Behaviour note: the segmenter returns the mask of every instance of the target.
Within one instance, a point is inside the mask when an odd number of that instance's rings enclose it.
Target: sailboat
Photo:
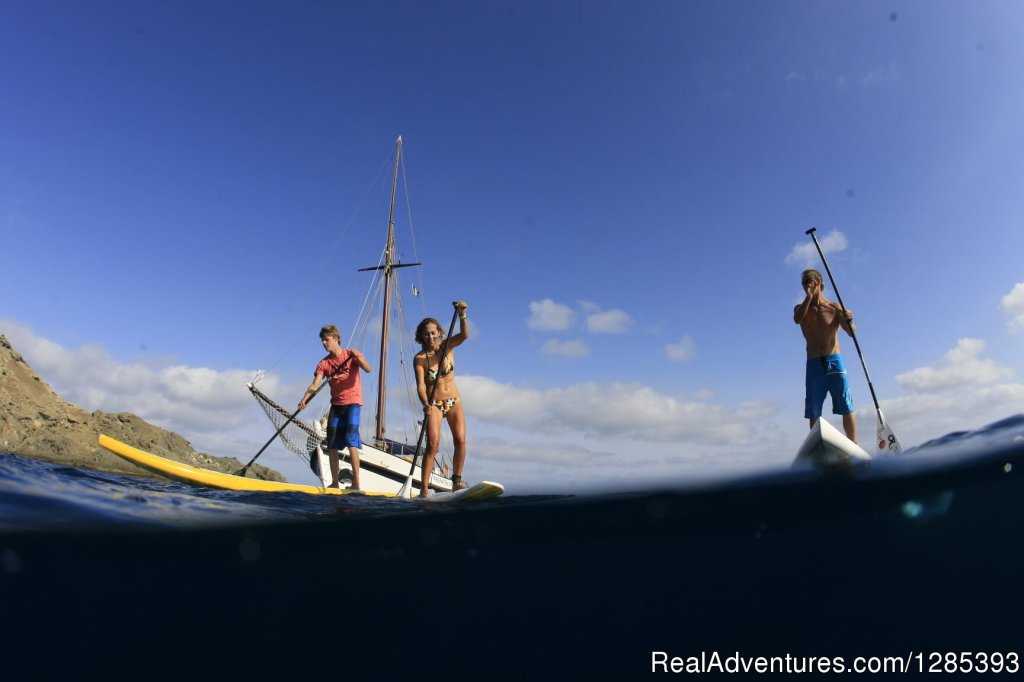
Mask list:
[[[396,141],[386,239],[383,254],[378,266],[360,268],[360,272],[376,272],[382,298],[378,363],[373,367],[377,372],[376,407],[372,433],[360,433],[363,445],[360,449],[360,484],[363,491],[371,493],[398,494],[411,475],[411,493],[418,494],[421,486],[422,474],[418,457],[413,465],[416,446],[387,436],[388,376],[389,351],[392,334],[391,322],[396,301],[400,303],[397,272],[401,268],[420,266],[419,262],[403,263],[396,260],[395,229],[395,203],[402,157],[402,139],[400,135]],[[281,429],[281,439],[291,451],[308,460],[311,469],[326,487],[330,482],[328,457],[324,450],[326,433],[324,416],[308,424],[295,420],[285,426],[290,413],[255,386],[258,379],[246,385],[272,423]],[[430,476],[429,485],[432,492],[445,493],[453,490],[446,460],[440,456]],[[343,489],[352,485],[352,469],[343,450],[339,479]],[[353,333],[353,340],[362,334],[358,330]]]
[[[263,376],[260,372],[247,386],[278,431],[241,471],[231,474],[199,468],[144,451],[105,435],[100,435],[99,444],[111,452],[157,475],[193,485],[231,490],[271,492],[301,492],[311,494],[345,494],[351,492],[352,470],[348,461],[341,461],[340,488],[330,488],[329,462],[323,446],[326,438],[325,416],[306,424],[296,419],[298,412],[290,413],[255,386]],[[360,481],[362,494],[385,496],[418,496],[421,488],[422,473],[417,450],[423,440],[421,431],[415,446],[389,437],[386,429],[388,365],[392,311],[398,300],[396,270],[420,264],[396,262],[394,211],[403,142],[400,136],[396,143],[394,173],[392,177],[387,236],[383,256],[377,266],[360,269],[377,273],[376,281],[383,296],[377,384],[377,401],[373,433],[361,434],[363,445],[360,449]],[[319,486],[246,477],[246,470],[278,436],[289,449],[307,461],[321,482]],[[502,494],[505,488],[499,483],[482,481],[468,488],[454,491],[445,456],[439,456],[429,476],[430,502],[468,502],[487,499]],[[371,315],[367,312],[366,323],[356,326],[366,329]],[[329,385],[325,380],[319,388]],[[419,432],[421,421],[414,429]]]

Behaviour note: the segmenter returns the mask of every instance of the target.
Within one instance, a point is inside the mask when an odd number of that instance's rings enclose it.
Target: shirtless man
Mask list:
[[[848,309],[844,316],[842,306],[825,298],[822,293],[823,283],[821,273],[813,268],[802,272],[801,281],[806,294],[804,301],[795,307],[793,317],[795,323],[799,324],[806,341],[807,360],[806,373],[805,415],[812,429],[819,416],[827,393],[832,395],[833,414],[842,415],[845,434],[852,441],[856,442],[856,422],[845,364],[840,353],[838,331],[840,327],[852,336],[856,329],[853,323],[853,314]]]

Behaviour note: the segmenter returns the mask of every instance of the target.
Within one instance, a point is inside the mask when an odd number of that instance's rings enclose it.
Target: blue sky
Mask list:
[[[1020,412],[1024,399],[1024,273],[1019,265],[1024,201],[1024,6],[1016,2],[783,2],[243,2],[14,2],[0,7],[0,238],[4,256],[0,330],[60,394],[90,409],[132,412],[185,436],[197,450],[247,459],[273,432],[243,387],[258,368],[271,370],[263,386],[285,406],[296,403],[321,352],[315,330],[328,321],[349,332],[369,282],[355,269],[376,263],[385,229],[388,163],[398,134],[405,140],[407,200],[400,208],[399,245],[405,260],[422,260],[423,313],[448,321],[451,299],[467,299],[476,335],[458,354],[458,381],[470,422],[469,479],[503,480],[513,492],[621,488],[787,466],[803,437],[803,341],[791,318],[802,267],[821,265],[804,230],[816,225],[844,301],[857,317],[861,346],[885,414],[905,447]],[[865,447],[871,448],[875,415],[853,344],[843,338]],[[309,483],[298,459],[275,445],[261,461]]]

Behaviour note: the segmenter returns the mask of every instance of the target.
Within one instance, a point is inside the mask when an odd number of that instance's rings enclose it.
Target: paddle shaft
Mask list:
[[[236,476],[245,476],[248,469],[276,439],[304,408],[300,407],[294,411],[265,444],[243,468],[235,473]],[[325,377],[324,381],[314,392],[310,398],[310,402],[330,381],[330,379],[340,373],[341,369],[350,363],[355,356],[350,353],[350,357],[341,367],[329,376]]]
[[[853,323],[850,321],[850,335],[853,341],[865,374],[867,382],[872,399],[880,420],[882,421],[880,408],[870,376],[853,327]],[[815,235],[816,227],[813,227],[806,231],[806,234],[810,235],[822,260],[839,304],[844,316],[848,313],[847,312],[826,259],[818,241]]]
[[[425,414],[417,441],[416,447],[412,461],[411,469],[405,484],[402,488],[403,493],[409,490],[423,439],[426,433],[428,419]],[[441,349],[438,367],[438,373],[440,373],[441,366],[447,353],[448,345],[460,310],[457,307],[451,321],[447,335]],[[435,379],[428,396],[428,405],[433,405],[433,401],[439,381]]]

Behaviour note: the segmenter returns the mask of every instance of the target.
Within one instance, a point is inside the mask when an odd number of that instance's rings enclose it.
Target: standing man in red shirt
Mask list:
[[[319,335],[324,348],[329,353],[316,366],[314,379],[298,404],[300,410],[304,409],[322,380],[327,377],[330,383],[331,395],[331,407],[327,425],[326,449],[330,462],[332,481],[329,487],[339,488],[340,450],[348,446],[353,473],[352,490],[360,490],[359,467],[359,449],[361,445],[359,430],[362,395],[359,367],[366,372],[372,372],[371,367],[362,353],[355,349],[343,349],[340,344],[340,331],[334,324],[322,327]]]

